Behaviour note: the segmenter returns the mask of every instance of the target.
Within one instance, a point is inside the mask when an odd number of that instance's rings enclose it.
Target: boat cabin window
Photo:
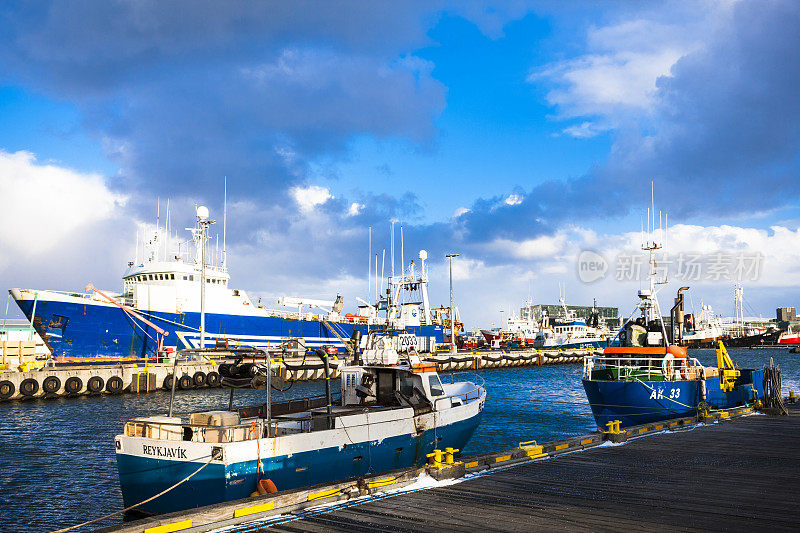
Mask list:
[[[444,395],[444,391],[439,378],[437,375],[429,375],[429,383],[430,393],[432,397],[440,396]]]
[[[170,274],[170,279],[173,280],[175,279],[174,274]]]
[[[413,374],[403,373],[399,375],[399,390],[402,395],[409,397],[413,394],[414,382],[414,378]]]
[[[394,372],[390,370],[388,371],[378,370],[377,375],[377,392],[376,399],[378,404],[384,405],[392,403],[394,400]]]
[[[183,278],[183,280],[188,280],[188,276],[184,275]]]

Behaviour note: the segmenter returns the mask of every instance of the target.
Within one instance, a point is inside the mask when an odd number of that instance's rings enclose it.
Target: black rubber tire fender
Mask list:
[[[67,379],[64,386],[65,390],[68,394],[76,394],[80,392],[83,387],[82,379],[76,376],[72,376]]]
[[[19,388],[20,392],[23,396],[32,397],[38,392],[39,388],[39,384],[37,380],[33,378],[27,378],[21,382]]]
[[[219,373],[215,371],[210,371],[206,377],[206,385],[210,388],[216,388],[221,386],[221,378]]]
[[[112,376],[107,380],[106,385],[106,391],[113,394],[121,393],[124,387],[124,383],[122,379],[118,376]]]
[[[8,380],[0,381],[0,399],[7,399],[13,396],[16,391],[16,387],[13,382]]]
[[[87,390],[91,393],[97,393],[102,392],[105,384],[103,379],[99,376],[92,376],[87,382]]]
[[[179,378],[178,382],[179,388],[183,390],[187,390],[192,388],[194,383],[192,379],[188,374],[185,374]]]
[[[60,379],[56,376],[47,376],[43,381],[42,385],[42,389],[45,394],[54,394],[58,392],[61,388],[62,383]]]
[[[199,371],[194,374],[192,378],[194,385],[198,388],[202,387],[206,385],[207,377],[205,373],[201,371]]]
[[[168,374],[164,379],[162,383],[162,388],[165,390],[171,390],[172,388],[173,375],[172,374]]]

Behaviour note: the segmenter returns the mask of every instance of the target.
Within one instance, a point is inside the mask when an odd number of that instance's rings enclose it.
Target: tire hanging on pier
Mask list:
[[[124,382],[120,377],[116,376],[112,376],[107,380],[106,385],[106,391],[110,393],[115,394],[122,392],[124,386]]]
[[[181,390],[188,390],[192,388],[193,382],[192,378],[187,374],[185,374],[179,378],[178,384]]]
[[[206,377],[206,383],[209,388],[218,388],[221,384],[221,379],[219,373],[214,371],[210,371]]]
[[[13,396],[16,391],[16,388],[13,382],[6,380],[2,380],[4,381],[0,381],[0,399],[7,399]]]
[[[195,387],[200,388],[206,385],[206,374],[201,371],[199,371],[194,374],[192,379]]]
[[[172,374],[168,374],[164,379],[162,383],[162,388],[165,390],[171,390],[172,386],[173,379],[173,375]]]
[[[32,397],[38,392],[39,388],[39,384],[37,380],[33,378],[27,378],[20,383],[20,393],[27,397]]]
[[[64,388],[65,386],[65,391],[69,394],[77,394],[83,387],[83,383],[80,377],[73,376],[68,378],[65,383]]]
[[[61,380],[56,376],[49,376],[44,379],[42,385],[42,389],[45,394],[55,394],[60,390],[61,386]]]
[[[87,390],[91,393],[97,393],[102,392],[105,384],[102,378],[98,376],[93,376],[88,380],[87,385]]]

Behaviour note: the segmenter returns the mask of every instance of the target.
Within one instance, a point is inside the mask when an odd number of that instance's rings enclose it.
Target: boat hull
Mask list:
[[[426,462],[426,455],[437,448],[451,447],[461,449],[469,440],[480,422],[483,400],[469,409],[476,413],[464,419],[416,434],[407,433],[390,436],[380,439],[323,447],[261,459],[262,477],[272,480],[280,491],[287,490],[420,465]],[[165,513],[244,498],[255,492],[258,476],[258,459],[254,456],[224,464],[210,463],[185,483],[139,508],[144,513]],[[140,502],[168,488],[198,469],[206,461],[177,461],[172,458],[163,459],[138,453],[130,454],[117,452],[117,462],[124,505],[129,506]],[[159,441],[167,449],[180,449],[181,442]],[[260,453],[266,454],[269,447],[269,439],[261,439]],[[142,444],[135,442],[122,445],[128,447]]]
[[[598,428],[605,429],[608,422],[619,420],[621,428],[676,418],[695,416],[702,398],[701,391],[702,380],[654,381],[604,381],[583,379],[583,385]],[[722,392],[718,378],[705,379],[705,401],[712,409],[724,409],[749,404],[757,397],[763,397],[763,370],[755,370],[743,369],[732,391]]]
[[[158,334],[148,325],[134,320],[119,307],[83,298],[76,297],[59,300],[37,299],[34,310],[34,300],[14,297],[21,310],[46,342],[56,357],[72,358],[85,357],[143,357],[155,355]],[[342,341],[320,320],[303,320],[272,316],[220,314],[209,312],[205,316],[208,348],[213,346],[217,338],[227,338],[248,346],[265,347],[283,342],[289,338],[303,337],[308,348],[330,343],[343,349]],[[200,313],[174,313],[139,311],[147,319],[168,332],[164,345],[179,348],[199,346],[199,333]],[[343,339],[349,339],[354,329],[364,332],[376,326],[346,322],[328,322]],[[419,336],[434,337],[437,343],[443,342],[443,328],[439,325],[407,327],[408,332]],[[179,344],[176,332],[184,334],[195,345],[186,347]]]

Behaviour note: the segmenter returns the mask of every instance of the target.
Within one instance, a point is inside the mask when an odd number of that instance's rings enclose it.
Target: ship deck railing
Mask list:
[[[594,371],[609,370],[612,374],[616,371],[616,380],[633,380],[660,374],[667,381],[672,381],[676,379],[699,379],[703,376],[711,378],[711,372],[697,358],[686,358],[687,365],[682,367],[683,358],[673,359],[666,359],[662,357],[643,357],[634,354],[624,357],[610,357],[603,355],[593,355],[584,357],[583,378],[591,381]],[[664,363],[670,361],[669,365]]]

